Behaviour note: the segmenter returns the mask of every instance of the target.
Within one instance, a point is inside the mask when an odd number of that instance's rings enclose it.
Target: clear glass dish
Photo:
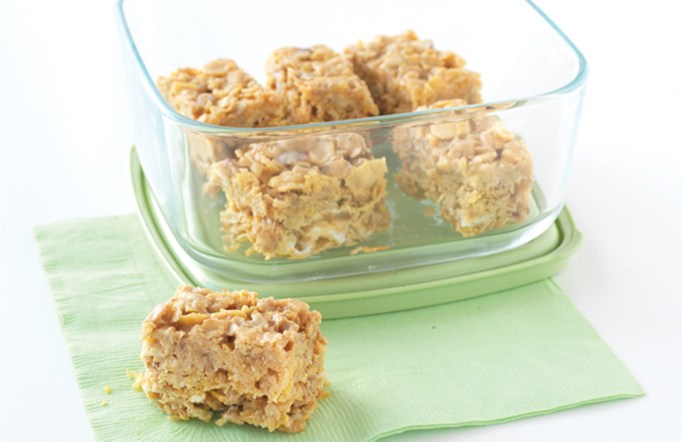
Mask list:
[[[247,281],[293,282],[335,278],[368,273],[381,273],[462,259],[472,259],[513,249],[541,235],[552,224],[563,207],[587,71],[586,59],[562,32],[531,2],[483,1],[371,2],[349,1],[338,4],[309,1],[247,3],[168,0],[118,0],[119,16],[126,55],[135,130],[135,144],[147,181],[166,222],[178,243],[197,263],[234,280]],[[168,105],[156,87],[156,79],[181,67],[199,67],[216,58],[231,58],[261,83],[265,83],[263,64],[268,55],[278,47],[324,44],[339,52],[360,39],[367,41],[376,36],[399,34],[411,28],[422,38],[433,40],[437,49],[453,51],[466,59],[468,68],[481,74],[483,103],[348,120],[280,127],[250,128],[214,126],[185,117]],[[247,254],[248,242],[237,248],[226,247],[220,214],[226,203],[225,195],[206,193],[207,176],[197,164],[197,158],[219,149],[222,157],[234,155],[235,148],[246,152],[255,143],[277,142],[314,147],[342,137],[361,138],[375,159],[385,159],[387,170],[382,183],[386,188],[384,203],[391,219],[383,226],[360,240],[297,259],[283,256],[264,257],[262,253]],[[487,137],[475,128],[499,124],[523,144],[532,162],[532,177],[524,185],[524,196],[511,195],[515,209],[504,213],[524,212],[515,221],[467,233],[467,221],[456,223],[440,213],[452,188],[441,186],[439,196],[411,197],[398,177],[421,167],[428,179],[448,180],[448,174],[415,162],[414,148],[424,145],[423,138],[464,124],[478,141]],[[508,174],[491,175],[497,184],[479,181],[490,178],[490,174],[466,177],[470,190],[463,198],[483,197],[491,208],[506,203],[485,192],[507,186]],[[478,214],[478,221],[496,217],[488,213]],[[457,202],[458,215],[467,208]]]

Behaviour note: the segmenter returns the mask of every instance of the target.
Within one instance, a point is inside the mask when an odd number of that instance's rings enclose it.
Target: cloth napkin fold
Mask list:
[[[351,441],[374,440],[408,430],[493,424],[598,402],[640,396],[644,392],[551,278],[501,293],[443,305],[403,312],[363,317],[323,321],[322,330],[329,342],[325,364],[331,384],[331,397],[321,401],[306,430],[298,434],[270,433],[260,428],[227,424],[223,428],[197,421],[172,422],[143,394],[133,390],[125,370],[142,370],[139,358],[141,322],[154,305],[168,299],[176,288],[157,261],[135,215],[67,221],[36,228],[36,235],[45,271],[51,287],[65,339],[71,353],[85,409],[97,440],[193,441]],[[104,392],[105,384],[112,388],[110,395]]]

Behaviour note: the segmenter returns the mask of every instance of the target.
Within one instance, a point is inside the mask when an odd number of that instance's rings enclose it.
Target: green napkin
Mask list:
[[[137,218],[128,216],[70,221],[40,227],[35,229],[44,267],[52,289],[63,332],[72,356],[85,408],[97,440],[201,441],[352,441],[373,440],[409,430],[493,424],[603,401],[640,396],[644,392],[551,278],[495,295],[410,311],[323,322],[323,333],[330,341],[325,362],[331,385],[331,397],[322,400],[305,432],[293,435],[228,424],[222,427],[197,421],[173,422],[142,394],[133,390],[125,370],[141,370],[139,337],[141,322],[154,305],[169,298],[176,289],[151,251]],[[104,385],[112,386],[111,394],[104,393]]]

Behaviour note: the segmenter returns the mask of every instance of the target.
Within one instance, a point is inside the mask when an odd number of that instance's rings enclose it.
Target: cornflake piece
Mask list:
[[[142,357],[146,369],[141,379],[141,389],[174,419],[186,420],[196,418],[222,425],[228,422],[239,424],[247,423],[273,430],[292,432],[303,431],[319,399],[328,395],[323,388],[327,383],[323,365],[324,353],[327,343],[319,330],[321,319],[319,312],[309,310],[308,304],[291,299],[277,300],[270,298],[258,299],[257,293],[245,291],[218,292],[181,285],[170,300],[155,307],[142,324]]]
[[[529,213],[531,188],[533,183],[532,170],[532,158],[523,141],[505,128],[498,118],[484,115],[464,114],[457,119],[452,118],[448,121],[395,128],[392,134],[394,150],[402,161],[404,167],[395,177],[404,192],[419,198],[427,197],[437,202],[444,219],[451,223],[455,230],[468,237],[525,220]],[[437,103],[424,109],[455,107],[465,105],[464,100],[451,100]]]
[[[354,70],[366,83],[382,115],[413,111],[418,107],[449,99],[463,99],[469,104],[481,102],[480,94],[481,82],[478,74],[464,68],[465,64],[464,59],[450,51],[437,51],[430,40],[420,40],[412,30],[396,36],[380,36],[367,43],[360,42],[345,49],[344,54],[352,62]]]
[[[368,246],[359,246],[350,251],[350,255],[356,255],[360,253],[373,253],[387,250],[391,247],[387,246],[376,246],[372,247]]]
[[[434,216],[435,211],[433,207],[432,206],[428,206],[424,209],[423,214],[423,216],[429,218]]]
[[[339,54],[324,45],[317,45],[310,48],[299,48],[287,47],[279,49],[272,54],[267,61],[266,68],[269,76],[267,85],[273,90],[287,103],[289,124],[302,124],[314,122],[343,120],[378,115],[378,110],[366,85],[353,71],[352,65]]]
[[[284,140],[252,144],[246,149],[237,149],[234,157],[215,164],[211,170],[211,180],[224,190],[227,201],[225,210],[221,214],[221,222],[228,250],[233,250],[242,242],[251,243],[247,254],[258,253],[269,259],[277,257],[304,258],[334,247],[354,245],[388,226],[390,214],[385,205],[387,165],[384,158],[374,158],[363,137],[355,132],[335,135],[308,135]]]

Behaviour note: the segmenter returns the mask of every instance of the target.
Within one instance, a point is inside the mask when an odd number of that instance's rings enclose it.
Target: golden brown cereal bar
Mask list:
[[[380,36],[367,43],[360,42],[356,45],[350,46],[343,53],[352,62],[354,70],[367,84],[382,115],[413,111],[418,107],[449,99],[462,99],[471,104],[481,102],[480,94],[481,82],[478,74],[464,68],[465,64],[464,59],[450,51],[437,51],[430,40],[420,40],[412,30],[396,36]]]
[[[238,67],[234,61],[227,59],[217,59],[208,63],[203,69],[185,68],[176,70],[167,77],[160,77],[157,82],[160,91],[170,106],[183,115],[201,122],[216,125],[246,128],[276,126],[286,124],[284,104],[277,95],[261,86],[247,73]],[[207,175],[210,165],[229,156],[230,148],[223,139],[202,134],[189,133],[188,142],[190,159],[200,173]]]
[[[356,244],[388,226],[390,215],[385,205],[387,165],[384,158],[374,158],[363,137],[355,132],[333,135],[310,135],[278,141],[251,144],[247,149],[236,149],[235,157],[215,164],[211,171],[211,181],[224,190],[227,201],[225,210],[221,213],[221,223],[229,250],[238,247],[239,243],[246,242],[251,245],[247,253],[258,253],[269,259],[278,257],[305,258],[331,248]]]
[[[262,87],[247,73],[239,68],[234,61],[227,59],[217,59],[208,63],[203,69],[185,68],[177,70],[166,77],[160,77],[157,83],[161,93],[169,104],[176,110],[186,116],[208,124],[237,127],[260,127],[277,126],[282,124],[285,110],[278,96],[271,91]]]
[[[326,342],[319,329],[321,318],[318,312],[309,310],[307,303],[289,299],[258,298],[256,293],[246,291],[218,292],[181,285],[170,300],[155,307],[143,323],[141,356],[146,368],[138,380],[140,388],[165,412],[175,419],[196,418],[222,425],[228,422],[240,424],[246,423],[274,430],[293,432],[303,431],[319,400],[328,394],[323,390],[327,382],[323,364]]]
[[[529,213],[532,183],[532,158],[523,141],[505,128],[498,118],[484,115],[464,114],[457,119],[453,117],[447,121],[396,128],[392,134],[394,150],[402,161],[404,167],[395,178],[405,192],[416,197],[427,197],[438,203],[443,218],[452,224],[453,228],[464,236],[470,236],[526,220]],[[429,108],[457,107],[467,104],[462,100],[438,102]]]
[[[353,71],[352,65],[339,54],[322,45],[317,45],[309,48],[301,48],[287,47],[276,50],[268,59],[266,67],[268,75],[268,86],[286,101],[289,124],[302,124],[314,122],[343,120],[378,115],[378,110],[365,84]]]

